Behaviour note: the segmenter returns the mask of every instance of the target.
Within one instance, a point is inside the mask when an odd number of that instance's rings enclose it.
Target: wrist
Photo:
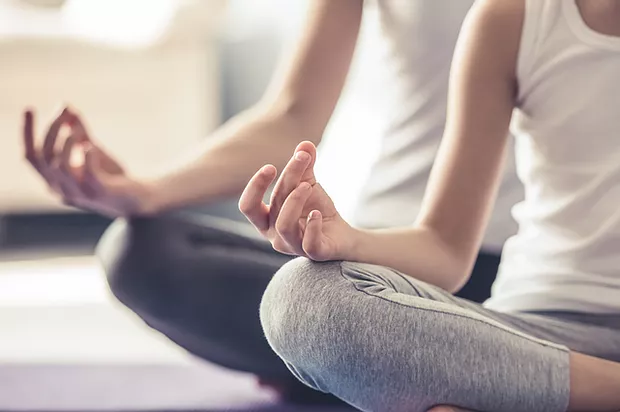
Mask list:
[[[360,262],[362,260],[364,245],[368,243],[369,232],[368,231],[348,226],[348,232],[346,236],[347,241],[345,243],[343,249],[340,254],[339,260]]]
[[[163,192],[156,181],[145,180],[138,183],[139,186],[137,200],[138,205],[136,213],[140,216],[148,216],[155,215],[163,211],[165,207],[164,199],[162,197]]]

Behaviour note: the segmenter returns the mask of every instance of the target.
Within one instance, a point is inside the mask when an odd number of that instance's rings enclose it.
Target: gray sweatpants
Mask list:
[[[299,379],[313,388],[333,394],[364,411],[424,411],[436,405],[453,405],[479,411],[542,412],[565,412],[569,398],[569,349],[620,362],[620,315],[592,315],[569,313],[498,313],[387,268],[348,262],[313,263],[305,259],[297,259],[286,264],[275,276],[266,290],[260,309],[261,321],[270,345]]]

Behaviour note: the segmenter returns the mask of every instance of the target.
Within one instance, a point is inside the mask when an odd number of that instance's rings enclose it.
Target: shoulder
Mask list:
[[[489,64],[494,66],[503,65],[508,73],[514,74],[516,66],[525,17],[526,3],[530,0],[477,0],[469,11],[462,28],[459,48],[478,49],[479,53],[474,53],[478,58],[489,59]]]
[[[522,31],[525,14],[527,0],[477,0],[473,5],[465,19],[464,30],[473,30],[482,35],[497,35],[497,41],[515,38],[518,40]]]

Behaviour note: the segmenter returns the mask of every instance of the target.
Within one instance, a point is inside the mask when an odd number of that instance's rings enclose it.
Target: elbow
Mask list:
[[[466,265],[460,260],[451,256],[449,259],[444,260],[442,275],[436,278],[436,285],[450,293],[455,294],[461,290],[469,280],[471,274],[471,270],[468,270]]]
[[[472,252],[472,248],[458,242],[454,242],[452,237],[443,237],[438,230],[427,227],[423,230],[427,234],[427,238],[434,246],[434,248],[437,252],[435,256],[437,257],[436,264],[441,262],[436,268],[440,270],[440,274],[437,278],[437,285],[450,293],[455,294],[469,281],[475,260],[476,254]]]
[[[450,293],[455,294],[459,292],[465,285],[469,280],[471,276],[471,271],[463,271],[459,272],[455,272],[452,276],[447,279],[444,289]]]
[[[470,279],[475,259],[470,258],[469,253],[463,253],[457,250],[447,248],[447,254],[445,262],[447,263],[443,278],[443,285],[440,286],[450,293],[455,294],[461,290]]]
[[[454,295],[461,290],[467,283],[470,280],[478,254],[479,246],[475,247],[470,244],[462,244],[460,245],[452,245],[448,248],[453,267],[452,274],[449,278],[449,286],[447,290]],[[473,243],[477,245],[477,241]]]

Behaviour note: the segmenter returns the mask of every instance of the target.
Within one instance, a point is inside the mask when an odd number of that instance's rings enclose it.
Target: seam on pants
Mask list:
[[[456,307],[465,313],[458,313],[455,311],[443,310],[436,308],[428,308],[410,305],[392,300],[382,296],[375,295],[363,290],[359,289],[353,280],[349,279],[344,273],[343,262],[338,262],[340,274],[346,280],[358,291],[365,294],[365,295],[381,299],[387,302],[408,308],[413,309],[444,314],[466,319],[487,325],[503,331],[518,337],[523,338],[537,344],[548,347],[568,352],[569,348],[565,346],[541,339],[532,336],[503,324],[495,320],[491,319],[479,314],[475,313],[476,316],[472,316],[467,309]],[[420,300],[434,302],[451,305],[445,302],[435,301],[426,298],[411,296]]]

